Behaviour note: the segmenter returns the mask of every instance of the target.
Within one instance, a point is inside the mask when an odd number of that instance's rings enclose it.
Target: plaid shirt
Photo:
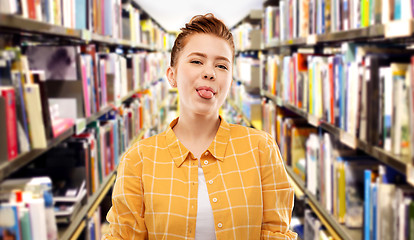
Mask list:
[[[200,159],[206,181],[214,218],[216,238],[225,240],[230,239],[296,239],[298,235],[288,229],[291,219],[294,197],[293,189],[288,180],[281,156],[274,139],[267,133],[238,125],[230,124],[221,118],[221,123],[215,138],[209,147],[202,155]],[[179,118],[171,122],[170,127],[163,133],[140,141],[130,148],[121,160],[112,198],[113,205],[107,216],[110,226],[110,234],[105,235],[103,239],[194,239],[195,235],[197,207],[198,183],[198,161],[177,138],[172,130]]]

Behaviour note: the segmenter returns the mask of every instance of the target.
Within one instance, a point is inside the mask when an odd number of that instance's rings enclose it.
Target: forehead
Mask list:
[[[216,36],[209,34],[195,34],[190,36],[186,39],[185,46],[182,52],[181,56],[185,57],[194,52],[198,52],[206,54],[208,56],[216,57],[219,56],[225,57],[231,61],[232,57],[232,51],[229,43],[225,40]]]

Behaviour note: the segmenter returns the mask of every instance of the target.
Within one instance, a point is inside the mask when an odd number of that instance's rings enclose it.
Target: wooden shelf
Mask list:
[[[128,40],[122,39],[116,39],[109,36],[104,36],[91,32],[90,30],[69,28],[57,25],[55,25],[26,18],[23,18],[22,16],[10,14],[4,14],[0,13],[0,29],[3,31],[8,30],[13,32],[17,32],[25,34],[39,34],[44,35],[61,37],[78,41],[85,43],[94,42],[128,47],[152,51],[156,51],[156,49],[146,45],[134,43]]]
[[[63,141],[74,134],[74,127],[71,127],[64,132],[59,136],[58,137],[53,139],[48,142],[48,147],[43,149],[34,149],[28,152],[22,154],[18,156],[14,159],[10,161],[6,162],[1,165],[0,166],[0,181],[1,181],[13,173],[17,170],[26,165],[36,158],[40,156],[48,151],[52,148],[56,146]]]
[[[37,33],[64,37],[69,38],[81,39],[81,31],[76,29],[67,28],[60,26],[42,22],[30,19],[24,18],[22,16],[9,14],[0,14],[0,27],[6,29],[12,30],[16,30],[28,33]]]
[[[275,48],[306,45],[311,46],[320,43],[339,42],[343,41],[356,40],[363,40],[384,39],[401,38],[410,37],[414,35],[414,19],[410,19],[412,20],[397,22],[392,22],[388,24],[379,24],[363,28],[353,29],[345,31],[340,31],[336,32],[317,35],[311,35],[307,37],[302,37],[294,39],[284,41],[280,41],[277,39],[273,39],[272,41],[265,45],[264,50],[267,50]],[[399,28],[400,26],[405,29],[401,30],[406,34],[399,36],[389,36],[393,33],[389,29],[395,28]]]
[[[290,166],[285,166],[288,174],[294,182],[300,189],[304,193],[309,204],[315,213],[327,229],[330,234],[336,239],[353,240],[362,239],[362,229],[353,230],[349,229],[342,225],[338,223],[328,211],[319,203],[314,195],[307,190],[305,186],[305,182],[302,180],[295,174]]]

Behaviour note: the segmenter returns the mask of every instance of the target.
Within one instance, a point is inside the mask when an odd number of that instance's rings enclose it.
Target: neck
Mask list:
[[[198,141],[206,139],[214,138],[216,134],[220,124],[220,120],[218,115],[205,116],[195,115],[190,116],[186,114],[179,114],[179,120],[174,129],[175,132],[184,133],[179,135],[186,140],[191,140]]]
[[[193,153],[196,158],[200,158],[201,154],[206,150],[214,139],[220,125],[220,120],[218,115],[208,117],[204,116],[191,116],[184,114],[180,114],[179,120],[173,129],[174,133],[180,141],[189,151]]]

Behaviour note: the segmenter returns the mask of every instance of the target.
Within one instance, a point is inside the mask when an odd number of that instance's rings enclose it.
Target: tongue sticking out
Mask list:
[[[212,98],[214,94],[210,91],[206,90],[198,90],[199,95],[204,98],[208,99]]]

